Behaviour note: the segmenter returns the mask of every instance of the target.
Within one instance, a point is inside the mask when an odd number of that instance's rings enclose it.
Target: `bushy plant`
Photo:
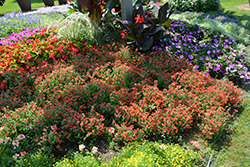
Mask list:
[[[52,27],[49,31],[43,29],[37,33],[33,34],[27,39],[14,44],[15,45],[8,45],[10,44],[0,46],[0,53],[2,53],[2,61],[0,67],[0,71],[2,72],[8,69],[16,70],[20,70],[22,72],[26,70],[31,71],[29,70],[33,70],[36,66],[60,59],[64,59],[71,54],[71,51],[77,53],[80,48],[79,46],[74,46],[73,41],[59,40],[55,35],[55,31]]]
[[[4,109],[5,113],[1,116],[1,120],[0,125],[2,125],[0,133],[1,134],[0,136],[4,136],[4,139],[0,139],[1,140],[0,144],[1,158],[1,162],[3,161],[4,162],[6,158],[11,157],[9,160],[13,160],[19,156],[23,156],[30,151],[34,149],[33,147],[32,149],[33,143],[34,131],[33,129],[35,125],[43,114],[43,110],[34,103],[32,102],[29,104],[25,105],[21,108],[11,111],[13,110]]]
[[[36,152],[32,154],[27,154],[23,157],[19,157],[15,164],[15,167],[42,167],[40,166],[48,167],[52,167],[54,163],[56,163],[57,160],[53,157],[43,153],[44,152],[38,151],[40,152]]]
[[[245,29],[241,22],[236,18],[228,14],[216,13],[208,13],[185,12],[185,13],[178,15],[173,15],[172,18],[176,20],[180,20],[189,22],[190,24],[194,24],[199,25],[202,27],[211,29],[212,33],[216,33],[218,32],[226,34],[231,38],[237,43],[244,44],[246,45],[249,41],[249,30]]]
[[[202,70],[208,72],[211,76],[219,78],[225,77],[233,81],[237,82],[246,81],[249,77],[249,67],[245,57],[239,52],[235,50],[234,45],[234,41],[227,35],[219,32],[215,33],[208,29],[204,29],[199,26],[190,24],[186,22],[181,21],[172,21],[172,25],[166,33],[170,35],[170,39],[166,38],[161,40],[162,44],[159,46],[153,47],[153,49],[167,50],[176,54],[182,58],[186,58],[195,65],[196,69]]]
[[[56,163],[55,164],[54,166],[57,167],[74,167],[76,166],[87,167],[91,166],[96,167],[100,166],[100,162],[96,157],[92,156],[85,156],[82,154],[78,152],[77,152],[72,156],[74,157],[68,158],[64,158],[63,160]]]
[[[192,11],[201,12],[216,11],[221,10],[221,7],[220,0],[184,0],[186,1],[180,0],[172,0],[168,1],[170,5],[171,9],[183,12],[187,11],[194,12]]]
[[[196,164],[199,160],[200,159],[198,154],[197,153],[190,150],[187,150],[183,148],[178,145],[163,144],[150,142],[145,142],[141,143],[134,143],[130,146],[125,147],[123,151],[117,158],[113,158],[109,161],[106,163],[104,163],[100,166],[143,166],[147,167],[156,166],[194,166],[198,164]]]
[[[162,33],[171,26],[171,20],[168,18],[175,12],[173,11],[169,11],[168,12],[169,8],[168,2],[167,2],[159,8],[158,15],[157,17],[156,17],[148,11],[154,7],[150,6],[149,5],[149,1],[145,0],[141,1],[142,0],[139,0],[134,3],[133,10],[132,19],[128,20],[124,20],[118,19],[122,24],[125,28],[125,29],[122,33],[122,37],[129,40],[129,44],[133,44],[134,46],[140,50],[145,51],[151,49],[152,45],[156,45],[159,43],[159,39],[163,38],[164,34]],[[143,6],[147,6],[144,9]]]
[[[4,37],[8,37],[10,35],[14,32],[16,32],[25,28],[32,28],[41,26],[43,19],[41,16],[33,15],[25,15],[21,12],[15,12],[15,11],[10,14],[6,14],[2,17],[0,19],[0,39]]]
[[[101,26],[95,23],[96,22],[91,21],[87,14],[83,14],[79,12],[74,12],[68,16],[63,20],[62,21],[62,25],[57,27],[58,29],[58,35],[62,37],[63,39],[74,40],[87,40],[89,43],[94,44],[104,44],[112,40],[110,39],[114,38],[117,33],[112,28],[108,30],[108,28],[104,27],[99,27]]]

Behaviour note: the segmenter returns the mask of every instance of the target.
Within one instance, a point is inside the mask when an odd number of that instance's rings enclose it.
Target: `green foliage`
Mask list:
[[[107,26],[112,24],[104,25],[99,25],[92,21],[91,20],[87,15],[88,14],[83,14],[80,12],[73,12],[73,13],[69,15],[64,19],[61,22],[61,26],[57,27],[58,34],[61,38],[71,40],[84,40],[91,44],[104,44],[110,41],[117,36],[118,36],[118,33],[114,31],[114,27],[109,26]]]
[[[216,11],[221,10],[220,0],[184,0],[186,1],[180,0],[170,0],[169,2],[171,9],[183,12],[186,11],[190,11],[190,12],[194,11],[201,12]]]
[[[100,162],[96,157],[92,156],[85,156],[81,153],[76,152],[73,156],[69,158],[64,158],[62,161],[58,162],[57,162],[53,165],[56,167],[96,167],[100,166]]]
[[[45,167],[49,167],[53,166],[53,165],[56,161],[56,159],[43,153],[44,152],[36,152],[32,154],[26,154],[25,156],[18,158],[18,159],[15,164],[15,167],[43,167],[41,166]]]
[[[239,24],[236,19],[230,18],[230,16],[224,15],[220,15],[220,13],[216,14],[195,13],[194,13],[186,13],[178,15],[173,15],[172,18],[180,20],[187,21],[192,24],[194,24],[202,26],[202,27],[211,29],[211,31],[216,32],[221,32],[228,35],[231,38],[236,42],[244,45],[248,44],[250,38],[249,31]]]
[[[141,166],[146,167],[161,166],[170,167],[179,166],[188,167],[195,166],[197,161],[199,161],[200,157],[197,153],[190,150],[187,150],[183,148],[178,145],[166,144],[162,144],[150,142],[145,142],[141,143],[134,143],[130,146],[125,147],[122,153],[116,158],[111,159],[111,160],[104,164],[101,165],[104,166],[124,166],[122,167],[131,166]]]

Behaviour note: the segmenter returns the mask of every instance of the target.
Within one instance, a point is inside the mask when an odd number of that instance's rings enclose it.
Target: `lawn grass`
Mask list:
[[[224,148],[220,151],[216,161],[211,165],[215,167],[221,166],[228,167],[246,167],[250,166],[250,116],[249,118],[250,112],[250,97],[246,97],[244,100],[245,104],[243,112],[241,114],[236,120],[233,125],[235,130],[235,131],[232,136],[232,139],[229,146]]]
[[[221,3],[222,7],[226,10],[223,12],[229,12],[239,17],[239,19],[248,30],[250,30],[250,10],[247,10],[239,9],[237,6],[245,4],[248,4],[248,1],[246,0],[221,0]]]
[[[7,14],[5,13],[10,13],[14,11],[21,11],[21,10],[17,2],[15,1],[17,0],[6,0],[3,6],[0,6],[0,15]],[[31,0],[31,8],[32,10],[35,9],[43,7],[45,7],[45,6],[42,0]],[[54,4],[57,5],[60,3],[58,1],[54,1]]]

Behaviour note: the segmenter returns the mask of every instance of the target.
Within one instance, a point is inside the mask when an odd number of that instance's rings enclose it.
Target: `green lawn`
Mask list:
[[[21,11],[21,10],[17,2],[15,1],[17,0],[6,0],[3,6],[0,6],[0,15],[7,13],[10,13],[14,11]],[[44,6],[43,0],[31,0],[31,6],[32,10],[38,8],[45,7],[45,4]],[[57,0],[55,0],[54,3],[55,5],[59,4]]]
[[[250,10],[247,10],[239,9],[237,6],[245,4],[248,4],[249,3],[248,0],[221,0],[221,4],[224,9],[225,7],[225,11],[223,12],[229,12],[229,11],[233,13],[234,15],[238,16],[240,20],[243,24],[244,26],[245,24],[246,28],[250,30]]]
[[[216,161],[212,165],[212,167],[217,167],[221,166],[226,167],[249,167],[250,165],[250,116],[249,118],[250,112],[250,98],[246,97],[244,100],[245,104],[245,107],[242,113],[236,120],[233,126],[234,126],[235,131],[231,137],[232,137],[231,141],[229,144],[229,146],[224,148],[220,151]]]

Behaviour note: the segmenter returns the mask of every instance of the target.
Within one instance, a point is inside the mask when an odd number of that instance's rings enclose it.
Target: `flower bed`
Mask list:
[[[135,141],[140,141],[144,139],[155,140],[163,139],[169,142],[177,140],[186,130],[198,125],[204,136],[211,138],[219,133],[227,123],[231,116],[228,111],[233,107],[237,107],[241,100],[240,91],[232,82],[218,81],[203,73],[196,70],[185,60],[165,52],[157,51],[150,54],[143,54],[133,51],[119,43],[115,43],[105,46],[81,47],[79,53],[71,56],[65,61],[54,59],[54,64],[39,65],[35,70],[21,71],[7,71],[1,75],[5,86],[2,91],[0,104],[2,108],[3,115],[1,119],[1,133],[5,136],[1,146],[10,149],[13,156],[22,153],[34,152],[38,150],[58,156],[69,149],[78,149],[74,146],[79,142],[87,145],[104,135],[106,140],[112,140],[123,145]],[[39,40],[49,39],[45,33],[36,34]],[[47,54],[54,53],[52,47]],[[19,139],[20,134],[25,138]],[[13,151],[12,147],[17,147]]]

